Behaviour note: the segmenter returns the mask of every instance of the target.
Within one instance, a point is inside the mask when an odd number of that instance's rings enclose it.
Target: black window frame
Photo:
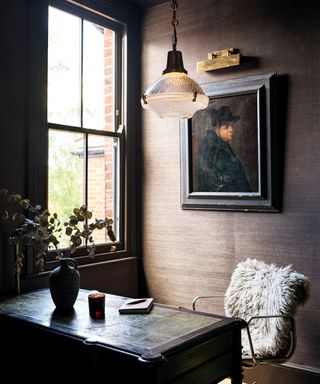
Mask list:
[[[80,265],[89,264],[124,258],[139,253],[140,243],[136,240],[140,225],[137,213],[140,206],[136,201],[136,187],[138,178],[134,177],[138,163],[137,152],[134,148],[139,136],[136,129],[139,122],[139,116],[136,112],[135,100],[139,100],[140,88],[140,78],[138,62],[139,50],[130,48],[133,42],[137,42],[139,34],[139,19],[140,15],[136,9],[126,9],[122,6],[107,4],[102,1],[79,1],[75,4],[65,0],[54,0],[46,1],[40,0],[30,5],[30,15],[34,19],[37,14],[41,22],[37,23],[30,22],[30,40],[29,81],[28,151],[27,174],[27,184],[28,198],[47,207],[48,136],[49,128],[47,121],[47,58],[48,36],[48,7],[52,6],[73,13],[76,9],[76,15],[84,16],[86,20],[107,26],[111,29],[117,28],[119,35],[116,61],[118,65],[115,83],[119,81],[119,74],[122,74],[121,92],[117,92],[115,103],[119,108],[118,119],[115,123],[118,129],[113,135],[119,137],[121,150],[120,159],[121,164],[120,169],[120,218],[121,224],[119,228],[120,238],[117,242],[118,251],[114,252],[101,252],[97,251],[94,259],[88,257],[85,247],[74,255]],[[37,275],[32,256],[28,257],[25,274],[27,278]],[[49,258],[44,270],[49,271],[57,266],[57,261]],[[133,24],[131,16],[137,15]],[[128,97],[132,96],[137,95],[136,99]],[[107,137],[111,133],[106,133]]]

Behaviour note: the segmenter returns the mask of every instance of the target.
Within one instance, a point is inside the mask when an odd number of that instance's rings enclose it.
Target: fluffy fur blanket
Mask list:
[[[294,271],[291,265],[280,267],[254,259],[248,259],[238,264],[231,278],[230,284],[225,294],[225,299],[224,304],[226,316],[233,317],[239,317],[247,321],[253,316],[270,315],[289,315],[294,316],[299,305],[305,304],[310,295],[310,283],[307,277]],[[288,320],[281,318],[260,320],[262,319],[255,320],[250,323],[250,332],[256,357],[261,358],[283,356],[288,348],[290,343],[289,325]],[[243,351],[243,355],[251,355],[248,339],[245,331],[242,336]]]

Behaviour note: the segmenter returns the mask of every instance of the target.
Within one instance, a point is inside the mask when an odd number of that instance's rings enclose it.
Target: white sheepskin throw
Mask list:
[[[225,294],[225,299],[224,304],[226,317],[238,317],[248,321],[252,316],[273,315],[287,315],[294,316],[299,305],[305,304],[310,295],[310,283],[307,277],[292,270],[292,266],[278,267],[273,264],[267,264],[256,259],[249,259],[239,263],[234,271],[228,288]],[[280,318],[274,319],[262,319],[255,320],[250,323],[250,332],[256,357],[260,358],[273,357],[277,357],[285,355],[290,345],[290,336],[288,328],[289,324],[287,319]],[[243,355],[251,356],[246,330],[242,334]]]

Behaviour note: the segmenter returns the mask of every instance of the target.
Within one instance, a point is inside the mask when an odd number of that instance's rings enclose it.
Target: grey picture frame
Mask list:
[[[273,102],[273,95],[275,91],[275,73],[215,82],[201,85],[209,98],[209,104],[207,108],[194,114],[192,118],[180,120],[181,166],[181,209],[220,210],[270,212],[279,212],[279,192],[276,167],[277,157],[277,143]],[[238,117],[236,139],[229,143],[233,151],[240,160],[246,173],[250,187],[247,191],[241,192],[234,190],[223,191],[215,190],[198,190],[196,164],[202,141],[211,128],[210,109],[218,109],[225,105]]]

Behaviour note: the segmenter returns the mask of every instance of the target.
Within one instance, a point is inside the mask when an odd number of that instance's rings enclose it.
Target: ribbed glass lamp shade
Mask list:
[[[152,111],[162,118],[176,118],[181,119],[186,118],[190,118],[196,111],[204,109],[208,106],[209,99],[205,94],[202,88],[198,83],[182,72],[168,72],[170,73],[165,73],[152,85],[147,89],[141,100],[142,107]]]

